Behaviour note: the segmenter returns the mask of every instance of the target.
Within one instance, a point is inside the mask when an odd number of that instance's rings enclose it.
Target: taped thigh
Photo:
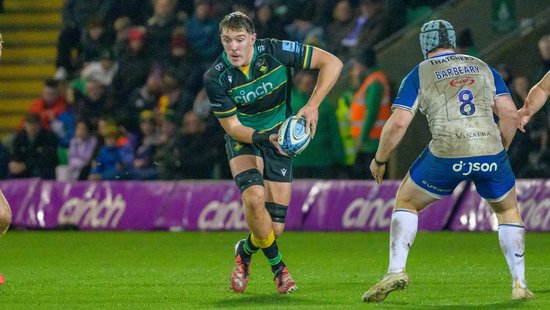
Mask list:
[[[241,193],[242,193],[248,188],[251,186],[255,185],[259,185],[264,186],[263,178],[261,173],[258,169],[252,168],[253,169],[246,170],[238,174],[234,177],[234,179]]]

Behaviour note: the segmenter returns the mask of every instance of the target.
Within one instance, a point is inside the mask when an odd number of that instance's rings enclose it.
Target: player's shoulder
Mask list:
[[[218,80],[223,74],[226,70],[230,68],[225,61],[224,61],[222,56],[220,55],[216,60],[209,68],[206,72],[204,76],[206,81],[207,80]]]
[[[258,39],[256,42],[256,49],[259,54],[265,53],[269,53],[271,54],[281,52],[295,52],[300,51],[301,47],[300,43],[295,41],[281,40],[273,38],[266,38],[262,39]]]

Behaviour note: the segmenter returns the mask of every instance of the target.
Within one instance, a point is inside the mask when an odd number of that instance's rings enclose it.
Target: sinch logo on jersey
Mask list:
[[[234,95],[234,99],[237,103],[244,104],[250,103],[256,101],[257,98],[260,97],[264,96],[272,91],[274,87],[272,82],[261,82],[263,83],[251,91],[247,92],[244,90],[239,91],[239,95],[235,96]]]

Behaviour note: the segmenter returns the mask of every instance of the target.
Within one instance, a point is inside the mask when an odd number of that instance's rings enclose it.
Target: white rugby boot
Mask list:
[[[401,290],[407,287],[409,281],[407,273],[404,271],[397,273],[389,273],[384,276],[378,283],[371,287],[368,291],[364,293],[362,298],[364,302],[382,302],[390,292],[397,290]]]

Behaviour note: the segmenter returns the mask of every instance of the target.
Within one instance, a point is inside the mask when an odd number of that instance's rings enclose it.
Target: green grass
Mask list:
[[[362,303],[361,298],[363,292],[385,273],[387,267],[388,247],[388,233],[310,233],[286,232],[278,242],[285,260],[299,287],[297,292],[284,296],[277,295],[266,260],[260,252],[253,258],[251,279],[247,290],[243,295],[229,292],[228,276],[233,264],[232,252],[235,241],[247,234],[228,232],[219,233],[117,232],[9,232],[0,242],[0,270],[8,280],[0,289],[0,309],[195,309],[199,308],[302,309],[352,309],[356,308],[405,309],[550,309],[550,233],[529,233],[527,237],[526,268],[528,283],[537,296],[536,300],[525,302],[510,301],[511,281],[507,266],[500,250],[496,233],[419,233],[409,258],[408,269],[410,280],[409,288],[401,292],[392,293],[384,303],[371,305]]]

